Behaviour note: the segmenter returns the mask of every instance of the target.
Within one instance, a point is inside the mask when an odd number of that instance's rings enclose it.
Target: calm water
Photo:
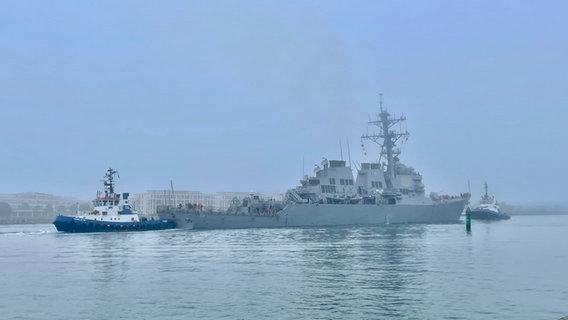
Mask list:
[[[473,222],[471,235],[466,234],[464,224],[332,228],[264,229],[204,231],[171,230],[130,233],[82,234],[60,234],[50,225],[0,226],[0,318],[5,319],[482,319],[555,319],[568,315],[568,216],[516,216],[510,221],[489,223]]]

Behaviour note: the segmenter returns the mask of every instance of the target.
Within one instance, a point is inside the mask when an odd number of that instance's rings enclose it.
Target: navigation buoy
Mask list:
[[[469,207],[467,207],[466,212],[466,230],[467,232],[471,232],[471,211]]]

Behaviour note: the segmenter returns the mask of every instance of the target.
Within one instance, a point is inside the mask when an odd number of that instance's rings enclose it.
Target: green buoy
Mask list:
[[[471,212],[469,206],[466,210],[466,230],[467,232],[471,232]]]

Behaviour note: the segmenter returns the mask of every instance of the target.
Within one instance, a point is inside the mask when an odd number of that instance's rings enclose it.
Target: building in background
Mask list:
[[[175,206],[189,204],[202,205],[204,210],[225,210],[229,208],[231,201],[235,198],[242,200],[243,198],[251,196],[251,192],[218,192],[214,194],[208,194],[197,191],[187,191],[177,190],[172,192],[171,190],[151,190],[145,193],[133,194],[131,197],[131,203],[135,209],[144,215],[151,215],[156,214],[156,210],[162,206]],[[282,199],[282,195],[266,195],[253,193],[263,198]]]
[[[0,224],[37,223],[51,223],[57,214],[73,214],[81,210],[85,210],[90,208],[90,203],[88,202],[69,197],[65,197],[35,192],[25,192],[27,193],[4,194],[0,194]]]
[[[73,215],[79,212],[86,212],[92,209],[92,202],[74,198],[33,192],[11,194],[0,194],[0,224],[15,224],[52,223],[58,214]],[[204,210],[225,210],[229,208],[231,202],[234,198],[241,199],[251,196],[251,192],[219,192],[212,194],[203,193],[198,191],[191,191],[151,190],[144,193],[134,194],[130,197],[133,208],[143,215],[154,215],[158,207],[168,205],[201,204]],[[282,195],[266,195],[253,193],[267,199],[282,199]]]

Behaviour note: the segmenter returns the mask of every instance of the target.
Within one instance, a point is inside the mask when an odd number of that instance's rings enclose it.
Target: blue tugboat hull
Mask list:
[[[510,216],[504,213],[496,213],[492,211],[488,210],[480,209],[473,209],[475,210],[471,210],[471,219],[482,220],[506,220],[510,219]]]
[[[96,232],[110,232],[133,231],[142,231],[157,230],[172,229],[176,227],[175,222],[169,219],[151,220],[135,222],[119,222],[99,221],[73,217],[58,215],[53,223],[58,231],[63,232],[81,233]]]

